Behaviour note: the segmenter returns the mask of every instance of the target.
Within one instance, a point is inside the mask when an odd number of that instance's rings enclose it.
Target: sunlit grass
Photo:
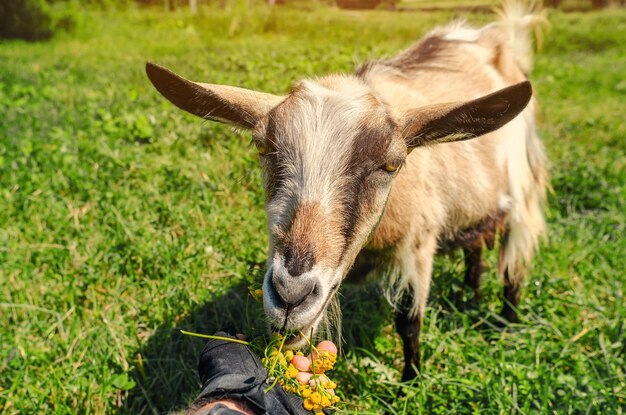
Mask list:
[[[204,9],[198,16],[140,9],[84,15],[73,35],[62,35],[49,43],[0,42],[0,398],[0,413],[160,413],[186,406],[199,390],[195,369],[203,341],[179,334],[180,329],[208,334],[223,326],[251,327],[249,337],[265,333],[261,307],[248,301],[247,287],[261,278],[266,246],[261,175],[249,136],[181,113],[154,91],[142,71],[146,60],[162,63],[192,79],[243,86],[278,93],[286,92],[298,78],[348,70],[367,58],[393,55],[435,25],[456,16],[456,12],[341,12],[330,9],[234,8],[223,11]],[[346,413],[623,413],[626,398],[624,316],[624,260],[626,253],[624,121],[626,12],[614,10],[599,13],[550,15],[553,26],[531,77],[540,99],[541,130],[551,159],[554,193],[550,198],[549,237],[537,259],[520,305],[523,322],[503,331],[494,323],[502,301],[491,254],[482,303],[477,309],[463,310],[449,299],[463,292],[461,256],[439,259],[423,335],[424,371],[417,385],[398,385],[402,351],[392,326],[392,314],[375,287],[347,288],[343,291],[345,354],[335,369]],[[486,22],[488,15],[470,15],[471,21]]]

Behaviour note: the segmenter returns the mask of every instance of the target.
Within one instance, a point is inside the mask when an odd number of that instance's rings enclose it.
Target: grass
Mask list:
[[[182,336],[178,329],[207,333],[225,325],[263,327],[260,307],[247,299],[247,286],[263,274],[251,264],[264,261],[266,243],[260,170],[248,137],[217,124],[202,122],[175,109],[153,90],[142,71],[146,59],[166,65],[193,79],[240,85],[276,93],[285,92],[296,79],[336,71],[349,71],[366,58],[393,55],[433,26],[455,16],[455,12],[342,12],[334,10],[247,9],[234,7],[223,11],[206,10],[199,16],[148,10],[84,14],[75,34],[58,37],[48,43],[0,42],[0,385],[0,413],[127,414],[163,413],[187,406],[199,389],[195,367],[203,340]],[[626,96],[626,11],[614,10],[582,14],[550,14],[553,27],[531,77],[540,98],[541,129],[553,166],[549,218],[550,236],[536,260],[520,306],[522,322],[503,331],[493,324],[502,301],[491,254],[480,307],[463,311],[449,299],[463,293],[461,257],[439,258],[423,337],[423,372],[418,385],[403,385],[404,396],[397,398],[401,345],[392,328],[392,313],[373,285],[343,289],[345,355],[333,374],[347,403],[342,413],[375,414],[623,413],[626,406],[625,272],[626,242],[626,161],[624,107]],[[468,16],[479,24],[489,20],[489,15]]]

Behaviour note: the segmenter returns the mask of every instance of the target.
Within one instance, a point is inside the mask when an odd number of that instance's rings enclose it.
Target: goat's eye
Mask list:
[[[397,160],[395,161],[390,161],[381,166],[383,170],[387,171],[388,172],[395,172],[399,169],[401,165],[401,161]]]
[[[255,141],[254,143],[256,147],[259,154],[262,155],[266,155],[267,153],[267,147],[265,143],[261,141]]]

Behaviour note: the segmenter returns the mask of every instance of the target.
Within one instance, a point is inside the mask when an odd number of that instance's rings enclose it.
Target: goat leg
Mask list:
[[[416,317],[411,317],[410,312],[411,297],[407,293],[402,302],[402,306],[399,310],[396,316],[396,328],[403,342],[403,346],[405,362],[402,377],[402,381],[408,381],[415,378],[420,368],[420,346],[419,339],[422,322],[422,317],[419,313]]]
[[[520,294],[520,288],[519,279],[514,276],[511,276],[509,269],[507,268],[504,273],[504,287],[503,291],[504,297],[504,303],[502,313],[503,317],[509,321],[514,323],[519,321],[516,309],[519,302]]]
[[[482,241],[479,243],[472,246],[463,248],[464,256],[464,260],[466,268],[465,277],[464,281],[466,285],[473,289],[474,295],[472,301],[477,304],[480,297],[480,287],[481,275],[484,270],[484,265],[482,259]]]

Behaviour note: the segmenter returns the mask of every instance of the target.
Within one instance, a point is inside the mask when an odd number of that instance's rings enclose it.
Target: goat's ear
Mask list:
[[[145,65],[147,76],[159,92],[166,98],[181,109],[203,118],[235,125],[246,128],[253,128],[261,118],[282,101],[283,97],[236,87],[192,82],[183,78],[167,69],[149,62]]]
[[[527,105],[532,95],[532,89],[529,82],[525,81],[471,101],[459,103],[439,104],[420,108],[406,115],[402,123],[404,136],[409,149],[424,145],[465,140],[480,136],[498,129],[516,117]]]

